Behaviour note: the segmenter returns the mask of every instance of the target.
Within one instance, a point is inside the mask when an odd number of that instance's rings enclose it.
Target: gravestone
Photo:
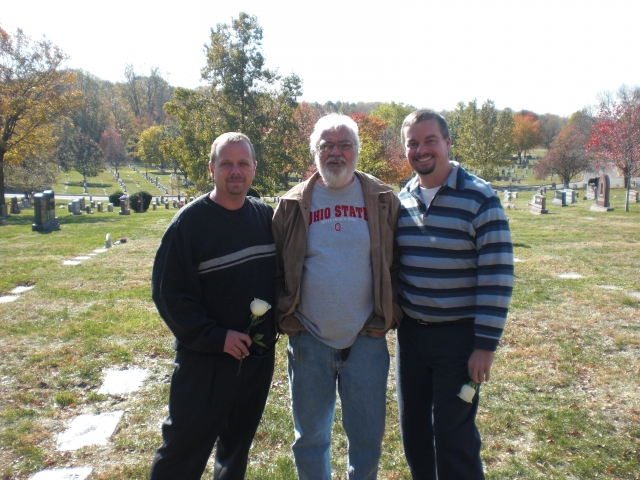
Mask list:
[[[608,174],[602,174],[599,179],[597,190],[597,197],[595,205],[591,205],[590,210],[595,211],[602,212],[613,211],[614,209],[610,207],[609,199],[610,189],[610,180]]]
[[[553,202],[552,200],[552,205],[556,206],[560,206],[562,207],[567,206],[566,197],[566,192],[563,190],[556,190],[555,192]]]
[[[589,184],[587,188],[587,192],[586,196],[588,200],[595,200],[597,196],[597,189],[595,185],[596,184]]]
[[[557,189],[556,188],[556,184],[554,183],[552,183],[551,188],[553,190]]]
[[[154,203],[152,205],[152,210],[155,211],[157,210],[157,205],[158,204]]]
[[[80,415],[73,419],[69,425],[69,428],[58,436],[58,451],[68,451],[77,450],[83,447],[91,445],[107,445],[108,438],[113,434],[124,412],[122,411],[114,411],[95,415],[85,414]]]
[[[53,190],[46,190],[45,192],[34,194],[34,222],[32,225],[32,231],[48,231],[60,229],[59,220],[55,213],[55,198]]]
[[[17,197],[13,197],[11,198],[10,209],[10,213],[13,214],[19,214],[20,212],[20,206],[19,206]]]
[[[530,207],[530,212],[534,214],[546,214],[549,212],[546,208],[546,197],[539,195],[534,195],[531,202]]]
[[[30,480],[84,480],[92,473],[93,469],[92,467],[75,467],[71,468],[53,469],[39,471],[34,476],[30,477]]]
[[[81,204],[79,199],[74,199],[71,203],[71,213],[74,215],[81,215],[82,211],[80,207]]]
[[[0,218],[7,217],[7,208],[6,204],[2,204],[1,206],[0,204]]]
[[[114,207],[113,203],[109,203],[107,206],[107,210],[108,212],[112,212],[114,211]]]
[[[169,203],[167,199],[164,204],[165,205],[165,209],[169,209]]]
[[[566,193],[566,200],[567,204],[572,204],[577,202],[577,193],[575,190],[571,189],[563,189]]]
[[[86,201],[85,197],[81,197],[77,200],[79,200],[80,210],[85,210],[86,205]]]
[[[86,213],[89,214],[93,214],[93,211],[91,209],[91,205],[86,205],[85,210]]]
[[[97,209],[99,213],[103,213],[103,204],[102,202],[98,202],[97,205]]]
[[[637,203],[639,195],[638,196],[638,191],[632,190],[630,190],[629,193],[629,202],[632,203]]]
[[[120,197],[120,210],[119,215],[130,215],[129,203],[128,196],[124,195]]]
[[[142,383],[148,375],[148,369],[129,369],[127,370],[107,370],[104,382],[97,393],[102,394],[120,395],[134,392],[140,389]]]

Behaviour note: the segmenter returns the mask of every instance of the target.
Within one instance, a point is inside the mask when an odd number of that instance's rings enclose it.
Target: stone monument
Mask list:
[[[591,205],[590,210],[594,211],[603,212],[611,211],[615,210],[610,206],[609,198],[610,190],[610,180],[608,175],[602,174],[599,179],[597,191],[597,197],[595,205]]]
[[[32,231],[47,231],[56,230],[60,228],[58,217],[55,216],[55,198],[53,190],[45,190],[44,192],[35,194],[34,197],[34,222],[32,225]]]
[[[567,196],[566,192],[563,190],[556,190],[554,194],[554,198],[552,201],[552,205],[556,206],[560,206],[562,207],[567,206],[566,196]]]
[[[546,197],[539,195],[534,195],[530,204],[530,212],[534,214],[546,214],[549,212],[546,208]]]

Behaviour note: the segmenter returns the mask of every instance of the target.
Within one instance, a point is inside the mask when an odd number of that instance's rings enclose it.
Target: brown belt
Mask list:
[[[444,321],[434,322],[426,321],[407,316],[406,319],[409,319],[420,325],[424,326],[433,327],[439,327],[452,325],[457,324],[469,324],[474,323],[475,319],[470,317],[458,319],[459,320]]]

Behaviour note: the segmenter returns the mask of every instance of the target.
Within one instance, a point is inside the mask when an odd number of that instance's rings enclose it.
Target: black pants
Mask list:
[[[484,478],[480,454],[481,441],[475,423],[480,389],[470,404],[457,397],[463,384],[468,380],[468,361],[474,349],[474,324],[458,324],[438,326],[424,326],[405,316],[398,329],[396,361],[397,371],[397,389],[402,439],[406,457],[414,480],[476,480]]]
[[[171,385],[169,403],[169,415],[162,426],[163,442],[156,454],[151,467],[150,480],[200,480],[215,443],[217,442],[214,473],[214,479],[225,480],[243,479],[247,466],[248,453],[264,409],[273,373],[275,348],[264,358],[247,357],[243,361],[238,375],[239,361],[227,354],[203,354],[188,352],[177,352]]]

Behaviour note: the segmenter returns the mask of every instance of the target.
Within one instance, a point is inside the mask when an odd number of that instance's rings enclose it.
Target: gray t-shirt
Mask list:
[[[330,189],[316,183],[312,193],[309,232],[301,284],[301,301],[296,314],[307,330],[319,340],[331,347],[341,349],[351,346],[374,309],[373,277],[367,214],[360,182],[356,177],[350,185],[342,189]]]

